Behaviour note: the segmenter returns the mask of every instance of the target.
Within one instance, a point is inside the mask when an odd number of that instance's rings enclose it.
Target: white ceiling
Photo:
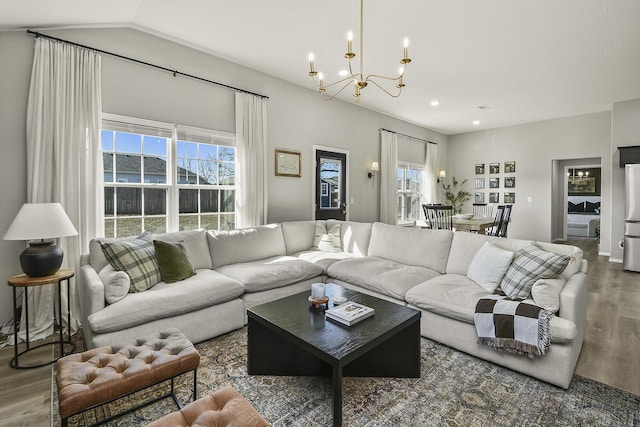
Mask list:
[[[396,74],[402,52],[402,40],[407,35],[411,41],[409,52],[412,59],[405,78],[406,89],[398,99],[392,99],[371,85],[363,91],[360,105],[448,134],[499,127],[560,117],[610,110],[615,102],[640,98],[640,0],[366,0],[364,14],[364,74]],[[330,81],[345,64],[346,32],[351,30],[355,33],[354,48],[358,54],[359,0],[225,0],[109,0],[0,0],[0,29],[36,29],[81,26],[129,26],[177,41],[311,89],[313,85],[308,75],[307,54],[314,51],[317,67]],[[442,102],[437,108],[428,105],[433,98]],[[350,91],[343,96],[348,103],[354,100]],[[480,125],[472,126],[472,120],[480,120]],[[489,106],[488,110],[477,109],[483,105]]]

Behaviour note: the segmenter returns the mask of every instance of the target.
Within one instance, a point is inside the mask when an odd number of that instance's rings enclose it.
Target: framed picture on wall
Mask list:
[[[499,174],[500,172],[500,163],[490,163],[489,166],[489,173],[492,174]]]
[[[475,189],[484,189],[485,187],[485,179],[483,178],[476,178],[475,181]]]
[[[504,184],[505,188],[515,188],[515,177],[505,177],[504,180]]]
[[[278,176],[297,177],[301,177],[301,153],[297,152],[275,149],[275,175]]]
[[[499,188],[500,186],[500,178],[489,178],[489,188]]]
[[[485,203],[485,193],[483,192],[476,192],[475,194],[474,203]]]
[[[485,172],[485,164],[483,163],[481,164],[476,164],[475,167],[475,174],[484,174]]]
[[[507,161],[509,162],[504,162],[504,172],[507,173],[515,173],[516,171],[515,165],[515,161]]]
[[[509,204],[514,204],[515,202],[515,193],[513,192],[505,192],[504,195],[504,203]]]
[[[499,203],[499,193],[497,192],[490,192],[489,195],[489,203]]]

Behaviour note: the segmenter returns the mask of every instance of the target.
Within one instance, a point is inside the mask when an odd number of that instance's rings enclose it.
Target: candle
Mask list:
[[[317,300],[319,300],[325,298],[325,285],[322,283],[313,283],[311,286],[311,295],[312,299]]]

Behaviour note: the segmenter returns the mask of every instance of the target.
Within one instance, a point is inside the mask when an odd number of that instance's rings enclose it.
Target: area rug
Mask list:
[[[392,378],[344,378],[343,383],[343,426],[640,426],[640,397],[576,375],[567,391],[473,357],[422,337],[421,342],[421,378],[404,379]],[[229,384],[239,392],[274,426],[332,426],[331,378],[306,377],[249,376],[246,369],[246,327],[195,346],[202,356],[198,373],[198,395],[203,396]],[[155,388],[70,419],[69,426],[84,426],[123,410],[127,406],[162,390]],[[171,399],[166,399],[107,424],[111,426],[142,426],[177,408]],[[192,375],[188,374],[177,380],[177,394],[181,400],[190,398]],[[54,426],[60,425],[57,409],[57,397],[54,381],[53,388],[52,422]]]

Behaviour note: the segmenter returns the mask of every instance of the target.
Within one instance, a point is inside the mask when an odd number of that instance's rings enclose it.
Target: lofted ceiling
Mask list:
[[[407,86],[399,98],[391,98],[371,85],[363,90],[360,105],[449,135],[561,117],[611,110],[613,103],[640,98],[640,0],[364,0],[364,74],[396,74],[402,52],[402,40],[406,35],[410,40],[409,52],[412,60],[404,80]],[[307,53],[314,52],[317,69],[324,72],[326,80],[338,79],[337,72],[345,67],[346,32],[355,32],[354,47],[358,54],[359,0],[233,0],[111,0],[107,2],[90,0],[0,0],[0,30],[61,28],[78,27],[128,26],[188,45],[313,90],[314,86],[308,75]],[[347,102],[354,102],[351,90],[339,96]],[[433,99],[441,101],[437,108],[430,105]]]

